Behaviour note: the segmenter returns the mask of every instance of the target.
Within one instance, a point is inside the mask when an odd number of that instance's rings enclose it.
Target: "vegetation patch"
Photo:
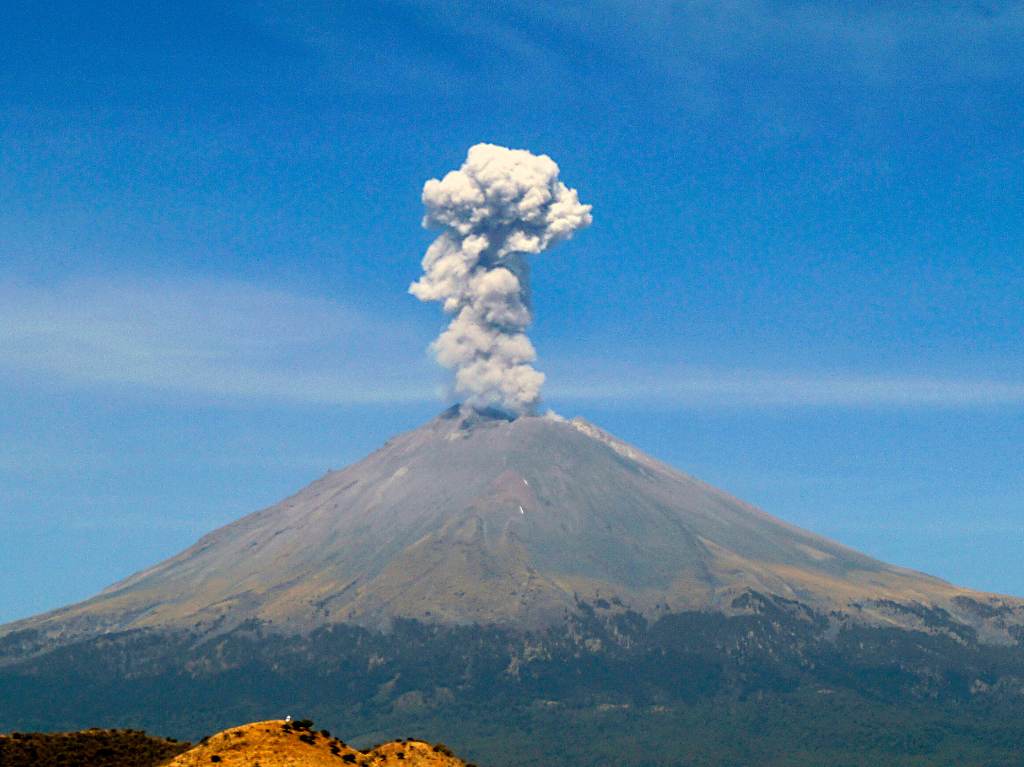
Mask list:
[[[14,733],[0,736],[0,764],[4,767],[156,767],[188,749],[191,744],[168,738],[151,737],[143,731],[127,729],[91,729],[79,732],[57,733]]]

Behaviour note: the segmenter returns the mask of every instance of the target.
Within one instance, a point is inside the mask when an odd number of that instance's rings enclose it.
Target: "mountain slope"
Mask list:
[[[580,419],[568,421],[553,416],[505,418],[452,408],[420,428],[398,436],[359,463],[329,474],[283,502],[212,532],[183,553],[114,585],[92,600],[4,627],[0,634],[35,628],[53,640],[144,627],[223,630],[253,619],[295,630],[342,622],[384,629],[397,617],[444,624],[489,624],[533,628],[557,624],[586,605],[597,604],[613,612],[633,611],[649,617],[689,610],[745,611],[747,592],[777,596],[850,621],[928,630],[938,621],[971,625],[985,642],[1011,642],[1010,628],[1024,623],[1024,602],[960,589],[935,578],[886,564],[786,523],[651,458]]]

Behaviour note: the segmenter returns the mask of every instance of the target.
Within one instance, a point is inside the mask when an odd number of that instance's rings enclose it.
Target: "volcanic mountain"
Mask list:
[[[749,594],[767,595],[806,608],[837,622],[931,630],[939,623],[970,626],[980,641],[1008,645],[1024,619],[1024,601],[960,589],[934,577],[895,567],[788,524],[656,460],[581,419],[568,420],[552,415],[515,418],[454,407],[416,430],[398,436],[360,462],[328,474],[288,499],[208,534],[184,552],[112,586],[91,600],[4,627],[0,635],[28,629],[52,642],[140,628],[225,631],[252,619],[281,630],[302,632],[337,623],[387,630],[395,619],[408,618],[430,624],[499,626],[534,629],[560,624],[584,609],[643,615],[646,620],[690,610],[738,614],[750,608]]]

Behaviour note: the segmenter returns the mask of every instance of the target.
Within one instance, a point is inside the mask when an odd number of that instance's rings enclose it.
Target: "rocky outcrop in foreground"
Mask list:
[[[204,739],[196,746],[173,759],[166,767],[194,767],[219,764],[225,767],[294,767],[339,767],[343,765],[357,765],[361,767],[466,767],[466,763],[454,756],[444,744],[434,744],[414,739],[392,741],[363,750],[351,747],[325,730],[316,731],[309,720],[294,721],[270,720],[234,727]]]

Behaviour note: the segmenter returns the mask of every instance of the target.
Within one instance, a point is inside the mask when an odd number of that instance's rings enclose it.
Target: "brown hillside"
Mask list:
[[[268,720],[244,725],[226,730],[208,738],[195,747],[169,762],[166,767],[194,767],[218,764],[224,767],[342,767],[347,764],[368,767],[466,767],[465,763],[456,757],[442,744],[432,745],[426,742],[414,740],[389,742],[364,752],[349,746],[337,738],[298,723],[289,724],[281,720]]]
[[[43,733],[14,733],[0,736],[0,767],[156,767],[188,748],[190,744],[163,738],[152,737],[139,730],[91,729],[77,732]]]

